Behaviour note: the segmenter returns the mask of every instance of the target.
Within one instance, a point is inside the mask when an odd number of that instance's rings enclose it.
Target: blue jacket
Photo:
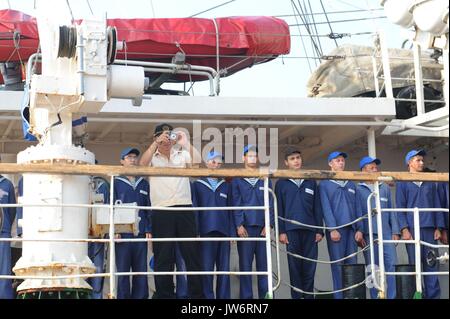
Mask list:
[[[129,181],[127,177],[123,176],[119,176],[114,179],[114,202],[120,200],[124,203],[129,203],[136,202],[138,206],[150,206],[149,189],[149,183],[142,177],[136,176],[135,184],[134,185]],[[149,210],[139,210],[139,216],[141,219],[139,223],[139,235],[141,236],[147,233],[152,233],[151,220],[151,215]]]
[[[191,187],[193,207],[228,207],[231,203],[230,185],[224,180],[219,181],[215,191],[205,177],[192,183]],[[197,211],[198,231],[201,237],[211,232],[216,231],[228,237],[236,235],[233,219],[233,215],[231,210],[210,210],[206,211]]]
[[[388,240],[392,239],[392,235],[400,235],[400,230],[398,224],[396,213],[392,212],[382,212],[382,225],[383,239]],[[359,183],[357,186],[356,198],[357,216],[360,217],[367,214],[367,200],[372,191],[372,189],[365,183]],[[380,200],[381,208],[393,208],[390,187],[386,184],[380,184]],[[369,234],[368,220],[365,218],[359,228],[362,229],[364,234],[368,236]],[[377,220],[377,216],[372,216],[372,220],[373,234],[378,235]],[[371,203],[372,209],[376,207],[375,198],[372,196]]]
[[[264,181],[260,178],[254,187],[245,178],[234,178],[231,185],[232,193],[232,205],[241,207],[246,206],[264,206],[264,193],[263,189],[264,185]],[[263,210],[234,210],[234,223],[236,228],[242,225],[245,226],[260,226],[264,227],[265,223],[264,212]],[[273,198],[269,193],[270,219],[270,223],[272,227],[274,223],[273,206],[274,208]],[[270,180],[269,182],[269,188],[273,188]]]
[[[275,192],[277,197],[278,211],[279,216],[306,224],[317,226],[323,226],[323,215],[317,183],[312,180],[302,180],[299,187],[292,179],[281,179],[276,183]],[[279,220],[279,233],[285,233],[290,230],[299,229],[304,229],[323,234],[323,230],[315,228],[310,228]]]
[[[0,175],[0,204],[16,204],[15,191],[14,187],[10,180]],[[15,208],[11,207],[3,207],[3,224],[1,229],[1,233],[11,235],[11,230],[14,220],[16,212]]]
[[[440,205],[441,208],[444,208],[449,209],[449,183],[445,182],[440,182],[442,183],[438,183],[438,193]],[[449,225],[449,214],[448,212],[444,212],[444,217],[445,229],[448,229]]]
[[[328,227],[335,227],[350,223],[356,220],[356,187],[354,183],[350,181],[343,181],[341,184],[339,181],[329,180],[325,180],[319,183],[319,190],[325,224]],[[359,228],[362,224],[358,223],[352,226],[355,231],[360,230]]]
[[[396,208],[440,208],[439,196],[437,189],[437,184],[434,182],[424,182],[420,184],[413,182],[397,182],[396,197]],[[421,212],[419,220],[421,229],[429,227],[434,228],[445,228],[444,215],[442,212]],[[414,227],[413,214],[412,212],[400,212],[398,215],[398,219],[400,230],[407,228],[411,229]]]

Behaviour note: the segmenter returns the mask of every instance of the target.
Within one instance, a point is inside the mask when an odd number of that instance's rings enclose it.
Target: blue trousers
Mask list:
[[[338,260],[353,253],[357,252],[357,246],[356,242],[354,238],[354,232],[353,227],[349,226],[344,228],[338,229],[341,237],[340,241],[334,242],[331,240],[329,231],[326,232],[326,236],[329,255],[331,261]],[[355,256],[338,263],[333,263],[331,266],[332,275],[333,279],[333,290],[338,290],[343,289],[342,276],[342,264],[356,264],[357,260],[356,256]],[[334,294],[334,299],[343,299],[343,292],[338,292]]]
[[[94,242],[96,243],[88,243],[88,255],[91,260],[94,264],[96,269],[96,273],[104,273],[104,263],[105,247],[104,243]],[[103,295],[103,289],[104,277],[96,277],[92,278],[88,278],[88,283],[93,287],[92,298],[95,299],[102,299]]]
[[[118,272],[129,272],[130,268],[134,272],[143,272],[147,271],[147,242],[123,242],[121,243],[117,243],[115,247],[116,259],[116,267]],[[133,276],[132,281],[132,287],[130,287],[130,280],[129,276],[118,276],[118,280],[117,299],[148,299],[148,287],[147,276],[139,275],[141,276]],[[121,238],[143,238],[143,236],[136,237],[131,234],[121,234]]]
[[[179,299],[188,299],[189,296],[188,291],[187,275],[177,275],[176,278],[176,298]],[[177,271],[186,271],[186,265],[181,252],[180,248],[178,244],[175,244],[175,255],[176,267]]]
[[[10,242],[0,242],[0,275],[12,275],[11,254]],[[0,299],[14,299],[14,294],[12,286],[12,279],[0,279]],[[0,232],[0,238],[11,238],[9,233]]]
[[[219,271],[230,271],[230,242],[220,241],[216,242],[202,242],[202,263],[203,271],[214,271],[214,267]],[[230,286],[230,279],[229,275],[221,275],[217,276],[216,290],[216,294],[214,294],[213,279],[213,275],[203,276],[203,287],[205,298],[210,299],[215,299],[215,295],[219,299],[231,299]],[[203,237],[227,237],[219,232],[210,232]]]
[[[237,244],[239,259],[239,265],[240,271],[252,271],[252,265],[254,257],[256,257],[256,267],[257,271],[267,271],[266,243],[259,241],[239,241]],[[252,275],[240,275],[240,299],[253,299],[252,282]],[[258,295],[259,299],[263,299],[268,291],[268,278],[264,275],[258,275]],[[258,226],[245,226],[249,237],[261,237],[260,233],[264,227]]]
[[[308,292],[314,292],[314,280],[316,269],[316,263],[301,259],[288,255],[288,262],[291,286],[295,287]],[[287,232],[289,243],[287,247],[288,252],[306,257],[312,259],[317,259],[318,255],[318,246],[314,239],[316,234],[314,231],[299,229],[288,231]],[[309,299],[313,299],[314,295],[303,294],[291,288],[291,293],[292,299],[298,299],[302,298]]]
[[[423,276],[423,297],[427,299],[440,299],[440,287],[438,277],[439,276],[433,275],[429,276]],[[438,271],[438,263],[433,267],[429,266],[426,262],[427,255],[431,248],[421,245],[421,250],[422,272],[434,272]],[[437,241],[434,240],[434,228],[420,228],[420,236],[421,240],[431,244],[437,244]],[[409,263],[412,265],[415,265],[415,244],[406,244],[406,248],[407,250]],[[414,237],[414,229],[411,229],[410,232]]]
[[[395,244],[383,244],[384,252],[384,263],[385,271],[390,272],[395,272],[395,268],[397,256]],[[387,275],[386,278],[387,290],[386,288],[387,296],[386,294],[387,299],[396,299],[396,278],[392,275]],[[366,250],[364,252],[365,264],[370,272],[370,250]],[[374,261],[375,265],[379,265],[378,243],[375,243],[374,250]],[[371,299],[378,299],[378,290],[375,288],[371,288],[370,291]],[[369,236],[365,236],[365,240],[368,245],[369,243]],[[374,234],[374,241],[379,237],[375,234]]]

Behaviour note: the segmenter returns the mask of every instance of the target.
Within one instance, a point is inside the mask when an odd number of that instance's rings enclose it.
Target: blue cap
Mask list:
[[[138,149],[129,147],[122,150],[120,159],[122,160],[128,155],[131,153],[136,154],[136,156],[138,156],[140,155],[140,151]]]
[[[212,151],[208,153],[207,157],[207,161],[209,161],[219,157],[220,158],[223,160],[223,155],[219,152]]]
[[[333,151],[335,152],[330,153],[328,157],[328,162],[330,162],[334,159],[340,156],[344,156],[342,157],[346,158],[349,156],[346,153],[337,151]]]
[[[369,156],[366,156],[360,160],[359,166],[361,170],[367,165],[373,163],[380,165],[382,161],[377,158],[373,158]]]
[[[249,151],[256,151],[254,152],[258,153],[258,147],[254,145],[249,144],[244,147],[243,153],[244,157]]]
[[[412,151],[408,152],[405,158],[405,164],[408,165],[409,161],[415,156],[419,155],[424,156],[426,156],[426,151],[424,150],[410,150]]]

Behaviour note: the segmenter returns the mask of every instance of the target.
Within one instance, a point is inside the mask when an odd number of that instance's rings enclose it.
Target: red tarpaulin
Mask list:
[[[126,41],[126,50],[118,51],[117,58],[122,59],[164,62],[170,62],[175,53],[182,51],[186,53],[186,62],[195,65],[209,66],[216,69],[216,48],[217,36],[214,20],[198,18],[169,18],[165,19],[108,19],[108,25],[116,27],[118,32],[118,41]],[[228,17],[215,19],[217,24],[219,40],[220,69],[226,69],[229,75],[255,64],[269,61],[280,55],[290,53],[290,37],[289,28],[285,21],[271,17],[259,17]],[[26,61],[31,54],[37,51],[38,44],[38,34],[35,18],[14,10],[0,10],[0,61]],[[187,77],[177,77],[178,80],[185,81]]]

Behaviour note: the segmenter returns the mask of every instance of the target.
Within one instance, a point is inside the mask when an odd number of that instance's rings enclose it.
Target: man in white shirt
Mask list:
[[[197,150],[192,146],[184,132],[173,132],[173,127],[168,124],[161,124],[155,127],[154,141],[142,156],[140,162],[142,166],[184,168],[193,167],[192,158],[201,157]],[[150,184],[150,197],[152,206],[163,207],[192,207],[191,191],[188,177],[166,177],[152,176],[149,178]],[[179,238],[198,237],[194,211],[171,211],[152,210],[153,238]],[[175,263],[175,242],[153,242],[155,266],[155,272],[166,271],[174,271]],[[187,271],[201,271],[201,262],[199,254],[200,246],[197,242],[180,242],[179,246],[186,265]],[[175,298],[173,276],[155,276],[156,292],[154,298],[163,299],[170,299]],[[188,289],[190,298],[203,298],[201,275],[188,275]]]

